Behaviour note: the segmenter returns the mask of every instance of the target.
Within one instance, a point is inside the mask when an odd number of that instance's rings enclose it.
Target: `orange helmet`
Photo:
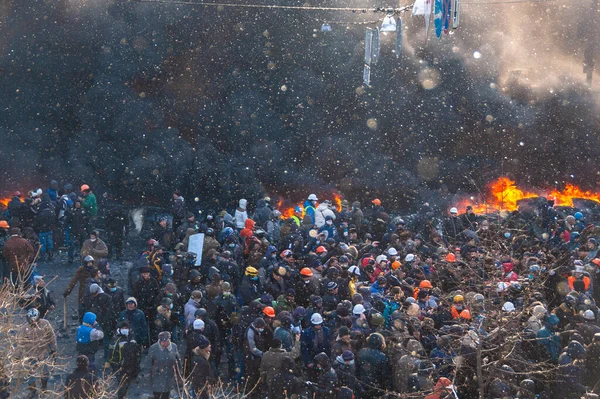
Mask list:
[[[466,320],[470,320],[471,318],[470,311],[467,309],[463,309],[465,310],[462,310],[459,316],[461,318]]]
[[[306,276],[309,277],[313,276],[313,275],[312,271],[308,268],[305,268],[301,269],[300,273],[302,276]]]
[[[391,266],[392,270],[396,270],[401,267],[401,263],[399,261],[396,261],[392,262]]]
[[[276,316],[275,312],[273,307],[269,306],[268,306],[263,309],[263,313],[267,316],[273,318]]]
[[[597,266],[600,267],[600,258],[596,258],[591,261],[591,262]]]
[[[452,263],[456,262],[456,255],[454,253],[450,253],[446,255],[446,261]]]
[[[85,184],[83,184],[80,189],[80,191],[83,191],[81,192],[85,191],[90,190],[90,189],[89,185]]]
[[[320,253],[327,252],[327,250],[324,246],[320,246],[316,248],[316,253]]]
[[[424,280],[420,282],[419,287],[419,288],[424,289],[429,289],[433,288],[431,282],[428,280]]]
[[[10,228],[9,224],[4,220],[0,220],[0,228],[2,228],[6,229]]]
[[[372,200],[372,204],[376,205],[377,206],[381,206],[381,202],[380,199],[376,198],[377,199]]]

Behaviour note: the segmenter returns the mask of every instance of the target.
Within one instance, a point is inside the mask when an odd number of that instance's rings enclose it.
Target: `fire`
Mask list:
[[[554,189],[549,191],[539,190],[535,192],[524,191],[517,187],[515,182],[506,177],[501,177],[488,185],[489,193],[489,197],[486,202],[478,203],[472,198],[461,201],[456,207],[463,213],[467,205],[472,206],[475,213],[487,213],[504,210],[511,211],[517,210],[519,201],[527,198],[550,197],[554,197],[556,206],[573,206],[573,199],[578,198],[592,200],[600,203],[600,193],[596,193],[589,191],[585,191],[575,185],[569,184],[561,191]]]
[[[284,199],[280,199],[277,203],[276,208],[280,211],[282,215],[282,219],[288,219],[295,215],[294,209],[299,206],[302,210],[302,214],[299,219],[303,219],[304,215],[305,215],[304,204],[303,202],[299,202],[292,206],[289,205],[290,201]],[[335,205],[337,210],[341,212],[342,206],[342,202],[343,198],[342,195],[334,191],[333,194],[323,196],[325,199],[330,196],[333,196],[333,202]],[[321,196],[318,197],[321,198]]]
[[[0,198],[0,205],[4,207],[5,208],[7,208],[9,203],[11,200],[11,198]]]
[[[564,190],[561,192],[557,190],[554,190],[549,193],[550,196],[554,197],[555,201],[555,205],[564,206],[568,206],[573,207],[573,198],[578,198],[592,200],[600,203],[600,193],[596,193],[589,191],[583,191],[578,187],[571,184],[567,184]]]

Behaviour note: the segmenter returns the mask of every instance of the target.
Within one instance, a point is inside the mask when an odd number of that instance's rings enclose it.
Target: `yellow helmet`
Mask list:
[[[250,266],[245,269],[245,274],[249,276],[254,277],[258,275],[258,273],[257,269],[251,266]]]
[[[460,295],[455,295],[453,299],[454,302],[457,303],[464,302],[464,298],[463,295],[458,294]]]

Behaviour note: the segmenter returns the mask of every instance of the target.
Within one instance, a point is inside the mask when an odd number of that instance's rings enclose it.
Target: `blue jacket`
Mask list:
[[[316,332],[312,326],[302,332],[301,339],[301,355],[303,362],[307,365],[313,362],[314,357],[318,354],[322,352],[326,353],[329,357],[330,353],[330,349],[329,344],[330,340],[329,329],[324,326],[322,327],[323,333],[323,341],[321,345],[315,345],[314,342],[316,339]]]
[[[311,224],[315,224],[315,211],[316,211],[312,204],[312,202],[308,200],[306,200],[304,204],[305,216],[306,217],[307,216],[310,218]]]
[[[134,339],[141,345],[146,345],[149,343],[148,328],[147,320],[143,311],[139,309],[132,310],[134,311],[125,310],[120,313],[119,321],[128,321],[133,331],[134,335]]]

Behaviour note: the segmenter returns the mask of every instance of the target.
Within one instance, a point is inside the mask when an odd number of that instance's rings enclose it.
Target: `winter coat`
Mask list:
[[[55,306],[55,303],[53,299],[50,294],[50,291],[46,288],[41,288],[37,286],[33,288],[33,301],[30,307],[34,307],[34,308],[38,309],[41,318],[45,318],[46,315],[50,307]]]
[[[293,395],[299,395],[304,385],[301,380],[294,375],[291,371],[286,370],[275,375],[269,386],[269,399],[279,399],[289,397],[293,397]]]
[[[445,237],[451,241],[455,241],[460,235],[464,229],[462,222],[460,218],[451,216],[452,217],[447,218],[443,224]]]
[[[78,296],[78,302],[82,304],[85,295],[86,283],[90,278],[90,274],[89,269],[85,266],[80,266],[76,271],[74,275],[67,285],[63,294],[66,298],[72,291],[75,285],[79,283]]]
[[[257,201],[257,206],[254,214],[252,218],[258,226],[263,227],[265,226],[267,221],[270,219],[271,213],[271,209],[267,207],[266,203],[262,198]]]
[[[387,384],[389,373],[388,357],[378,349],[370,348],[364,348],[359,351],[357,358],[357,374],[365,385],[370,385],[383,390],[387,389]]]
[[[313,362],[314,357],[319,353],[323,352],[329,356],[330,352],[330,340],[329,329],[323,325],[322,330],[322,341],[318,342],[317,339],[317,331],[311,326],[302,332],[301,339],[301,355],[303,362],[307,365]]]
[[[248,215],[246,210],[245,209],[237,208],[234,215],[235,225],[237,229],[242,229],[245,227],[245,223],[248,218]]]
[[[339,383],[337,375],[335,371],[331,366],[327,369],[319,372],[317,379],[316,385],[312,385],[315,389],[316,393],[315,399],[335,399],[337,396],[337,391],[339,387]]]
[[[183,197],[179,196],[178,198],[174,200],[172,206],[171,210],[171,214],[172,214],[174,219],[180,221],[184,219],[185,215],[185,202]]]
[[[47,232],[51,231],[57,220],[56,215],[56,211],[54,206],[49,200],[43,200],[40,204],[36,218],[34,224],[34,228],[37,233]]]
[[[169,346],[165,349],[163,349],[158,341],[149,348],[148,357],[151,369],[150,370],[151,383],[152,391],[164,393],[169,392],[180,384],[176,384],[176,378],[179,378],[180,358],[177,345],[171,342]]]
[[[39,319],[34,326],[28,322],[21,326],[17,337],[18,339],[17,356],[22,357],[31,357],[40,360],[44,360],[48,358],[51,352],[57,352],[57,343],[56,336],[50,322],[44,319]]]
[[[159,295],[160,289],[158,282],[154,278],[150,277],[147,281],[141,278],[133,284],[132,291],[133,295],[136,299],[138,304],[138,308],[142,310],[149,316],[153,316],[154,312],[154,302],[155,298]]]
[[[315,224],[316,220],[316,210],[313,206],[311,201],[307,200],[306,200],[303,206],[304,208],[305,213],[303,221],[303,224],[311,226]]]
[[[330,209],[326,203],[322,203],[317,206],[317,207],[314,213],[314,224],[318,227],[316,228],[321,228],[325,223],[325,219],[327,216],[331,216],[334,221],[336,218],[336,216],[332,210]]]
[[[96,328],[96,315],[90,313],[86,313],[83,318],[83,323],[76,329],[76,349],[79,354],[91,355],[97,351],[99,346],[99,341],[104,338],[104,332]]]
[[[89,395],[91,393],[98,382],[96,377],[86,369],[80,369],[78,368],[72,373],[68,375],[65,384],[66,389],[64,397],[66,399],[89,399],[94,397]]]
[[[267,385],[270,387],[274,376],[281,371],[282,366],[284,358],[288,357],[292,358],[288,352],[282,348],[270,348],[268,351],[264,352],[263,356],[261,360],[260,369],[261,377],[263,381],[266,381]]]
[[[294,347],[294,338],[291,331],[281,326],[278,326],[274,331],[274,338],[279,338],[282,342],[282,348],[287,351],[291,351]]]
[[[16,235],[12,235],[6,242],[2,251],[2,254],[5,260],[9,263],[11,272],[13,273],[23,273],[29,266],[35,255],[33,246],[25,239]]]
[[[108,360],[114,372],[120,371],[133,379],[140,373],[140,362],[137,342],[132,338],[132,334],[128,337],[118,334],[113,337],[109,346],[109,355]]]
[[[130,328],[133,332],[134,338],[138,344],[143,345],[148,345],[149,341],[149,336],[148,325],[145,314],[142,310],[138,309],[131,310],[125,310],[120,313],[118,321],[128,321]]]
[[[107,257],[108,255],[108,249],[105,243],[101,239],[97,238],[95,242],[92,242],[91,239],[88,239],[83,243],[80,254],[82,260],[85,256],[89,255],[94,258],[94,264],[97,265],[98,261]]]
[[[96,197],[94,193],[90,191],[85,197],[82,203],[82,207],[85,211],[88,217],[93,217],[97,216],[98,210]]]
[[[207,359],[201,355],[194,355],[192,363],[191,380],[194,391],[199,399],[209,399],[208,388],[209,386],[215,384],[217,379],[213,369],[208,359]]]
[[[185,328],[187,329],[191,327],[193,323],[195,319],[195,311],[201,307],[200,303],[191,298],[190,298],[186,304],[184,306]]]
[[[240,298],[243,305],[247,305],[254,300],[258,298],[262,292],[260,285],[260,280],[254,281],[248,276],[246,275],[242,278],[242,282],[240,288]]]
[[[103,330],[108,332],[112,332],[113,326],[113,318],[111,298],[110,296],[103,292],[96,295],[89,295],[84,298],[84,308],[86,312],[91,312],[97,315],[97,321]]]
[[[355,201],[352,205],[353,209],[351,216],[351,224],[353,224],[356,228],[360,230],[364,219],[364,215],[361,209],[360,208],[360,203],[356,202]]]

